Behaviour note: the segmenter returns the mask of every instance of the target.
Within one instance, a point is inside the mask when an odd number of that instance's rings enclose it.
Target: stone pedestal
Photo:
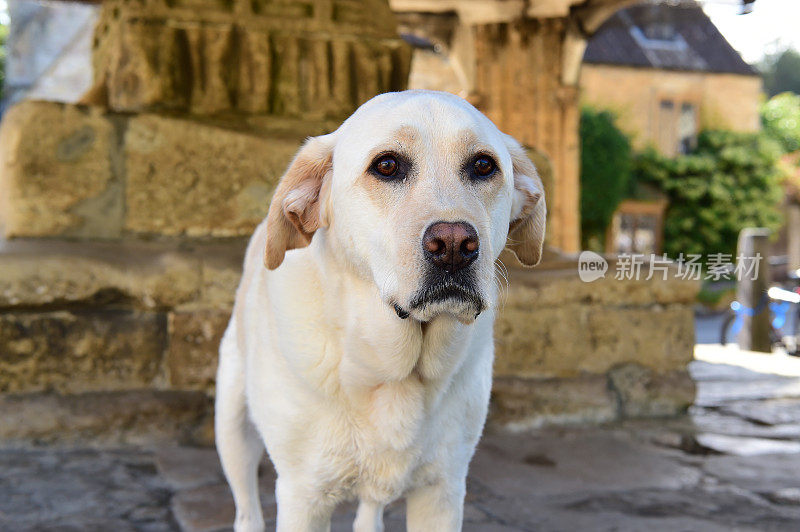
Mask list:
[[[16,446],[32,442],[95,443],[211,442],[214,381],[218,344],[231,310],[248,235],[265,215],[276,182],[304,137],[331,131],[361,103],[378,92],[405,88],[410,54],[395,32],[393,17],[384,0],[110,0],[103,4],[94,44],[95,83],[80,106],[26,101],[8,111],[0,128],[0,225],[7,240],[0,243],[0,444]],[[691,357],[693,283],[615,281],[579,282],[575,262],[553,263],[534,271],[511,271],[511,284],[496,326],[497,355],[491,419],[520,428],[554,422],[583,422],[679,413],[693,398],[693,387],[684,369]],[[546,3],[556,15],[535,1],[524,16],[488,9],[463,19],[455,40],[472,65],[462,73],[475,84],[468,96],[502,128],[538,150],[530,152],[543,174],[553,212],[549,244],[568,249],[577,247],[577,103],[572,59],[581,45],[574,26],[588,11],[568,8],[573,0]],[[435,4],[453,10],[450,1]]]
[[[39,442],[151,443],[155,441],[210,442],[217,349],[232,307],[247,238],[267,213],[273,188],[305,137],[330,132],[361,103],[380,92],[405,89],[410,53],[396,33],[394,18],[384,0],[159,0],[147,1],[111,0],[102,4],[93,44],[94,84],[79,106],[26,100],[8,110],[0,127],[0,226],[6,239],[0,249],[0,441],[9,445]]]

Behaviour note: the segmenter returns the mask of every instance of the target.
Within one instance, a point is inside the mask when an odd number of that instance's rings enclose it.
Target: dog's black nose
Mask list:
[[[422,246],[427,259],[438,267],[452,273],[469,265],[477,258],[479,251],[479,241],[477,233],[473,226],[465,222],[436,222],[428,227],[423,236]]]

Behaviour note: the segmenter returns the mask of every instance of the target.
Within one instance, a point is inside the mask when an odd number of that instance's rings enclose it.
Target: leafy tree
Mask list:
[[[665,252],[674,259],[681,253],[688,254],[735,253],[739,231],[746,227],[763,227],[777,229],[782,221],[778,206],[782,198],[781,182],[783,175],[778,164],[782,151],[778,143],[763,133],[739,133],[724,131],[706,131],[699,134],[697,148],[690,154],[671,159],[660,155],[652,149],[636,156],[633,165],[633,179],[637,182],[655,185],[667,195],[669,202],[664,225]]]
[[[760,67],[763,76],[765,89],[767,93],[770,97],[783,92],[792,92],[796,94],[800,94],[800,53],[792,49],[787,49],[780,53],[764,59]]]
[[[788,153],[800,150],[800,95],[787,92],[773,97],[762,106],[761,115],[764,131],[780,142],[784,150]]]
[[[630,139],[616,127],[614,114],[585,107],[581,114],[580,130],[581,148],[581,198],[580,209],[583,249],[602,249],[606,228],[610,222],[614,212],[628,190],[631,175],[632,153]]]

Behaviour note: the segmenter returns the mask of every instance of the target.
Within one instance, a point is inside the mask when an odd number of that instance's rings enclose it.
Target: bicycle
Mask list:
[[[744,323],[744,318],[759,315],[768,308],[771,316],[770,341],[773,348],[784,348],[789,355],[800,356],[800,287],[795,286],[791,291],[779,286],[772,286],[761,298],[755,308],[749,308],[737,301],[731,302],[728,314],[722,324],[720,334],[720,343],[725,346],[730,341],[735,341]],[[793,308],[795,314],[792,334],[786,334],[782,331],[789,321]],[[800,270],[791,273],[790,278],[796,281],[800,278]]]

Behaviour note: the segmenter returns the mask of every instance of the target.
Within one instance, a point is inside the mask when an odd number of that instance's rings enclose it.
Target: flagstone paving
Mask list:
[[[759,371],[758,364],[723,364],[714,359],[695,361],[690,369],[698,384],[698,404],[682,419],[634,421],[604,427],[552,428],[517,434],[489,431],[483,439],[469,471],[464,530],[470,531],[657,531],[800,530],[800,397],[800,378],[791,372]],[[0,451],[0,531],[177,531],[190,532],[230,530],[234,509],[214,449],[174,447],[155,449],[25,449]],[[275,522],[274,471],[265,461],[261,474],[262,502],[269,530]],[[404,530],[403,503],[395,503],[385,510],[386,531]],[[338,510],[333,520],[333,531],[350,530],[355,506],[349,503]]]

